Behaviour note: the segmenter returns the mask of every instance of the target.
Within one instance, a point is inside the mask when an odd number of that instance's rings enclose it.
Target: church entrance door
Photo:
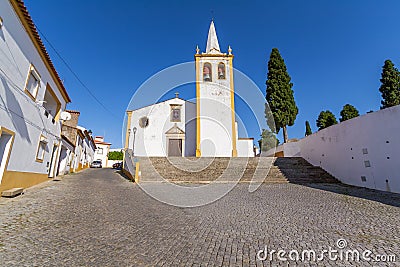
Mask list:
[[[168,150],[168,156],[171,157],[181,157],[182,155],[182,139],[169,139]]]

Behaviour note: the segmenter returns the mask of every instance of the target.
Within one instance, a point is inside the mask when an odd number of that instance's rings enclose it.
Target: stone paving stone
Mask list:
[[[124,179],[112,169],[90,169],[74,175],[68,175],[58,182],[50,181],[29,190],[25,194],[14,199],[0,199],[0,266],[258,266],[400,266],[400,195],[340,185],[317,184],[301,185],[288,184],[262,185],[255,193],[248,193],[248,184],[239,184],[227,195],[214,203],[201,207],[184,209],[163,204],[146,195],[138,186]],[[330,247],[334,248],[338,238],[345,238],[348,249],[371,250],[375,253],[396,255],[398,261],[394,263],[325,261],[320,262],[278,261],[275,253],[273,262],[257,260],[257,252],[267,246],[269,250],[314,249],[319,252]]]

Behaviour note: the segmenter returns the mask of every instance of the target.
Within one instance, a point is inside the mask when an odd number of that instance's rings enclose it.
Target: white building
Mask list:
[[[75,152],[77,165],[74,166],[74,171],[79,171],[86,168],[90,167],[91,162],[93,161],[95,156],[96,146],[95,142],[90,134],[85,128],[81,126],[77,126],[78,132],[78,133]]]
[[[71,115],[71,119],[63,123],[62,128],[62,143],[61,150],[60,159],[58,167],[58,172],[61,174],[66,174],[70,172],[77,172],[84,169],[88,168],[90,164],[94,159],[94,157],[96,146],[90,132],[83,127],[78,125],[80,113],[79,111],[68,110],[67,112]]]
[[[213,20],[209,29],[205,54],[197,48],[195,56],[196,84],[196,104],[176,97],[175,98],[139,109],[127,111],[128,119],[126,133],[125,148],[133,149],[135,156],[157,156],[161,157],[170,156],[237,157],[254,157],[253,138],[238,138],[237,131],[237,124],[235,120],[233,62],[232,49],[228,48],[228,53],[221,53]]]
[[[18,187],[25,188],[44,181],[56,175],[61,143],[61,131],[60,114],[65,108],[70,99],[64,86],[54,67],[40,38],[33,22],[22,1],[2,0],[0,4],[0,191]]]
[[[104,137],[100,136],[96,136],[94,140],[94,142],[96,146],[96,148],[94,156],[94,160],[100,160],[102,163],[103,167],[107,167],[108,165],[108,154],[110,150],[111,143],[104,142]]]
[[[63,135],[62,134],[61,152],[60,150],[59,162],[58,166],[57,175],[64,175],[69,173],[71,169],[71,164],[73,160],[75,149],[75,144],[71,142],[70,141],[70,140]]]

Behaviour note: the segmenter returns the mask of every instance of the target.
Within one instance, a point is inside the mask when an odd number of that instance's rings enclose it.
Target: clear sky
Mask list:
[[[107,110],[97,103],[68,70],[45,41],[44,42],[67,89],[72,101],[67,108],[81,111],[80,124],[89,129],[96,135],[105,135],[106,141],[111,142],[115,148],[122,147],[122,124],[126,108],[133,93],[144,81],[159,71],[169,66],[193,60],[197,43],[204,52],[210,20],[214,18],[221,49],[225,52],[230,44],[235,55],[234,67],[245,73],[265,92],[265,84],[269,55],[273,47],[278,47],[285,61],[294,85],[295,99],[299,109],[299,114],[293,127],[288,127],[289,138],[301,138],[305,131],[304,121],[308,119],[314,132],[317,128],[315,122],[320,111],[330,109],[339,119],[339,112],[346,103],[352,104],[363,114],[370,110],[379,110],[381,97],[379,91],[381,69],[385,59],[391,59],[396,65],[400,63],[399,56],[400,46],[399,21],[400,0],[343,0],[333,1],[321,0],[299,1],[139,1],[59,0],[55,1],[41,0],[25,0],[26,5],[36,25],[69,64],[85,84],[107,108]],[[181,96],[194,96],[194,88],[182,87]],[[257,139],[258,132],[248,133]],[[278,137],[282,141],[282,131]]]

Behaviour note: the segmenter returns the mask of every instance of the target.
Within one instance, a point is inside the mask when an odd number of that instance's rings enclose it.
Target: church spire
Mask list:
[[[206,53],[209,54],[219,54],[221,53],[220,49],[216,32],[214,24],[214,22],[212,19],[210,26],[208,34],[208,36],[206,48]]]

